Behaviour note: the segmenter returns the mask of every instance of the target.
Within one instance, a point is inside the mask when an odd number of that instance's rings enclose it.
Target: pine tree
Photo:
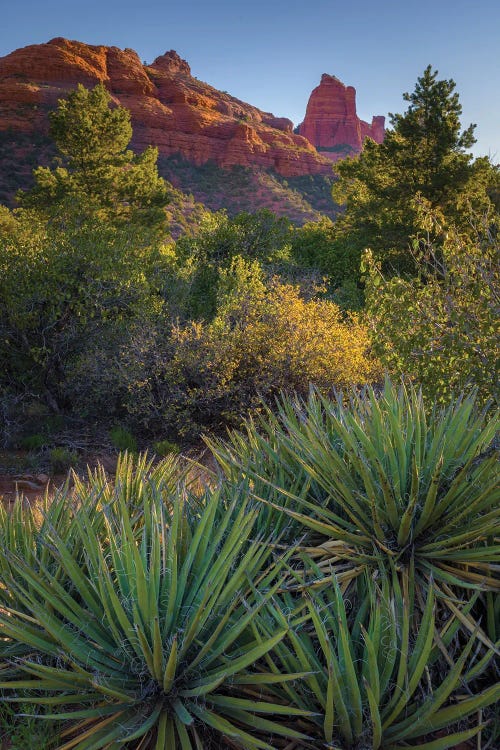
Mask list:
[[[460,120],[462,110],[453,80],[437,80],[438,72],[428,66],[417,82],[413,93],[406,93],[402,96],[409,105],[404,114],[390,114],[391,127],[381,145],[367,139],[363,152],[357,158],[344,160],[337,165],[339,179],[334,188],[334,199],[345,204],[345,213],[337,220],[336,233],[338,242],[347,247],[356,264],[359,260],[362,250],[368,246],[381,261],[386,269],[414,271],[414,261],[409,250],[411,240],[422,229],[419,220],[422,203],[442,214],[445,226],[447,219],[464,226],[471,207],[477,211],[489,207],[488,188],[495,170],[486,158],[474,159],[467,151],[475,142],[473,124],[462,131]]]
[[[50,116],[50,131],[60,154],[56,168],[39,167],[34,171],[35,185],[31,191],[19,193],[18,199],[23,207],[34,209],[42,215],[59,223],[97,219],[113,224],[135,223],[150,227],[162,228],[165,223],[164,207],[167,202],[167,190],[165,182],[157,173],[157,150],[149,146],[140,156],[127,149],[132,136],[130,114],[124,107],[111,107],[111,97],[103,85],[99,84],[91,91],[80,85],[58,104],[58,108]]]

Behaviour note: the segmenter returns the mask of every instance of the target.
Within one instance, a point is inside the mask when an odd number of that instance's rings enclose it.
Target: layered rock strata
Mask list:
[[[286,177],[314,174],[331,174],[331,162],[316,150],[310,138],[294,134],[292,121],[262,111],[206,84],[193,77],[188,64],[172,50],[159,57],[150,65],[143,64],[134,50],[103,46],[97,46],[56,38],[45,44],[34,45],[19,49],[0,59],[0,131],[12,130],[25,133],[48,133],[48,112],[56,107],[58,101],[79,83],[89,88],[103,82],[114,101],[130,110],[133,128],[132,148],[140,151],[148,145],[157,146],[161,155],[167,156],[178,153],[198,166],[212,160],[221,167],[240,165],[272,169]]]

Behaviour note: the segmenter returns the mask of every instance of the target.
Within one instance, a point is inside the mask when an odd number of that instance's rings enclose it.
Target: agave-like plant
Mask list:
[[[18,554],[30,565],[36,565],[35,561],[42,565],[49,565],[53,562],[48,549],[44,548],[42,541],[46,528],[54,529],[71,544],[71,539],[73,534],[72,519],[67,499],[68,491],[68,483],[56,493],[53,498],[49,498],[48,493],[35,505],[24,502],[23,497],[18,497],[10,510],[0,503],[0,606],[14,604],[13,593],[11,589],[7,587],[6,582],[12,574],[10,553]],[[58,575],[54,569],[53,574]]]
[[[348,607],[334,576],[330,578],[328,587],[309,590],[302,600],[293,602],[287,595],[279,608],[274,601],[267,609],[273,616],[268,623],[269,633],[291,619],[295,623],[285,640],[278,644],[273,655],[276,671],[309,670],[303,682],[285,685],[290,703],[311,710],[313,714],[307,732],[316,738],[314,742],[304,740],[301,746],[313,748],[324,747],[333,750],[396,750],[413,747],[423,750],[447,750],[480,734],[486,728],[476,717],[500,700],[500,683],[478,688],[480,680],[496,655],[491,648],[479,654],[473,633],[457,654],[453,642],[460,623],[453,614],[445,626],[437,625],[434,594],[431,587],[423,611],[418,634],[411,632],[414,609],[411,576],[408,570],[400,577],[396,575],[378,581],[366,580],[362,607],[353,611]]]
[[[58,561],[54,559],[46,542],[48,535],[55,534],[64,541],[78,564],[83,565],[83,549],[74,517],[83,506],[91,521],[95,533],[105,536],[109,533],[104,522],[104,510],[118,503],[126,503],[130,511],[133,527],[141,528],[144,498],[154,497],[169,509],[181,486],[188,489],[187,475],[189,468],[171,455],[155,465],[145,454],[137,457],[124,453],[119,456],[115,476],[111,480],[101,466],[88,473],[86,481],[81,480],[75,473],[59,488],[52,493],[46,492],[39,502],[32,504],[25,501],[22,495],[18,496],[12,508],[8,509],[0,503],[0,601],[14,607],[21,604],[13,599],[14,592],[3,583],[12,573],[11,566],[12,555],[21,556],[29,567],[50,567],[52,573],[62,584],[65,574]],[[66,580],[67,586],[71,586],[71,580]]]
[[[500,548],[498,541],[500,523],[499,462],[495,441],[499,416],[475,412],[473,396],[455,399],[447,408],[427,408],[419,392],[410,387],[395,388],[388,382],[380,395],[369,389],[360,394],[353,393],[347,403],[339,395],[334,401],[313,392],[306,402],[282,400],[275,417],[268,411],[265,423],[248,423],[246,434],[232,433],[228,443],[210,444],[215,454],[230,479],[236,471],[248,477],[256,497],[286,515],[308,532],[303,550],[313,562],[309,569],[319,580],[334,568],[345,586],[362,573],[408,568],[411,564],[415,572],[415,585],[427,588],[430,581],[444,599],[451,591],[469,589],[499,592]]]
[[[6,584],[22,607],[0,607],[0,640],[25,645],[30,651],[15,659],[15,671],[0,682],[7,700],[50,706],[52,719],[68,722],[59,750],[96,750],[126,747],[139,750],[194,750],[222,746],[273,749],[266,736],[300,739],[304,734],[294,729],[290,718],[307,713],[276,699],[276,685],[301,677],[295,674],[269,674],[253,666],[286,636],[286,626],[269,636],[260,625],[261,612],[278,588],[280,563],[272,563],[270,546],[251,536],[256,516],[244,497],[236,496],[231,506],[222,509],[217,491],[211,494],[192,511],[181,492],[168,508],[157,493],[143,492],[141,519],[137,520],[137,505],[123,491],[114,503],[104,505],[99,525],[84,502],[71,517],[82,558],[75,559],[63,536],[47,530],[42,545],[52,564],[43,565],[37,552],[27,561],[20,554],[10,553]]]

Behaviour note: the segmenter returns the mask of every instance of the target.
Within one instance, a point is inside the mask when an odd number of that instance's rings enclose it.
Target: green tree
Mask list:
[[[446,220],[452,221],[462,229],[466,226],[470,208],[485,210],[490,203],[488,191],[495,179],[495,170],[487,158],[474,159],[467,151],[474,143],[474,124],[462,131],[460,120],[462,110],[453,80],[437,80],[438,72],[428,66],[417,82],[414,93],[404,93],[403,98],[409,105],[404,114],[390,114],[391,127],[381,145],[367,139],[363,152],[357,158],[344,160],[336,165],[340,180],[333,187],[334,200],[345,205],[345,212],[336,223],[336,235],[357,263],[364,248],[370,247],[377,258],[383,261],[384,268],[415,272],[414,258],[408,251],[410,240],[420,229],[418,208],[414,199],[424,198],[432,208],[441,211]]]
[[[327,283],[328,296],[344,309],[360,309],[363,304],[363,294],[359,280],[359,260],[354,261],[344,243],[338,239],[335,224],[330,218],[324,216],[318,221],[310,222],[294,229],[292,237],[291,252],[292,258],[301,270],[309,269],[320,274]]]
[[[83,390],[92,382],[104,387],[110,375],[106,370],[118,350],[119,342],[127,340],[136,321],[153,320],[163,306],[158,290],[157,268],[161,265],[161,250],[142,245],[142,229],[133,226],[118,228],[99,222],[69,228],[64,232],[25,210],[18,210],[1,216],[6,229],[0,224],[0,358],[2,362],[0,387],[11,393],[26,394],[41,399],[55,412],[74,406],[76,391]],[[91,400],[103,406],[102,414],[112,411],[112,402],[118,395],[111,386],[105,394],[94,391]],[[96,368],[101,370],[99,378],[94,377]]]
[[[288,219],[277,216],[265,208],[254,213],[243,212],[230,219],[224,210],[208,215],[202,219],[198,232],[194,237],[186,235],[177,240],[175,251],[179,277],[184,279],[184,283],[188,288],[180,315],[197,319],[212,319],[216,312],[220,271],[231,267],[233,259],[240,256],[246,261],[260,263],[269,275],[279,273],[290,264],[291,225]]]
[[[481,398],[499,400],[500,369],[498,356],[500,293],[500,248],[498,240],[498,216],[492,211],[485,215],[470,215],[470,222],[473,232],[464,233],[455,228],[449,230],[441,246],[434,244],[431,237],[441,231],[439,216],[426,205],[421,207],[422,221],[429,233],[419,238],[414,245],[419,273],[414,277],[393,276],[387,279],[381,272],[381,267],[368,250],[365,258],[367,315],[370,323],[375,351],[392,371],[412,376],[423,387],[425,394],[434,399],[446,402],[452,393],[471,386],[477,387]]]
[[[163,229],[165,225],[164,207],[167,202],[167,189],[165,181],[158,175],[156,163],[158,154],[156,149],[149,147],[139,156],[126,149],[132,137],[130,114],[125,108],[111,106],[112,98],[103,85],[99,84],[91,91],[80,85],[58,104],[58,108],[50,116],[50,132],[60,153],[59,165],[54,168],[39,167],[34,171],[35,187],[28,192],[19,192],[21,206],[34,209],[45,217],[64,224],[72,220],[98,219],[117,224],[135,223],[151,228]]]

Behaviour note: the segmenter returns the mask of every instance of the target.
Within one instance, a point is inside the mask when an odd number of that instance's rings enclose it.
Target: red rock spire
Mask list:
[[[385,118],[380,116],[374,117],[371,124],[364,122],[357,116],[356,107],[356,91],[354,87],[344,85],[337,77],[327,74],[323,74],[319,85],[312,92],[308,103],[305,118],[299,129],[299,133],[305,137],[319,150],[334,161],[350,153],[357,153],[361,151],[364,138],[369,137],[380,143],[384,137],[384,126]]]

